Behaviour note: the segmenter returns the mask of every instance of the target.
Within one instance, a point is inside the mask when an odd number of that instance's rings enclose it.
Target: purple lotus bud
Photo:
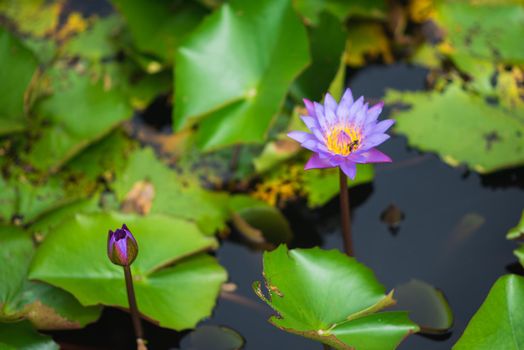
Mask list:
[[[122,228],[117,229],[113,232],[114,231],[109,230],[108,239],[108,255],[110,260],[115,264],[123,266],[128,266],[132,264],[136,257],[138,253],[138,247],[137,243],[135,239],[125,224],[123,223]]]

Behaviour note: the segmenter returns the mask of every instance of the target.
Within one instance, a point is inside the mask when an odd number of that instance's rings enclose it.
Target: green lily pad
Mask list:
[[[418,331],[418,327],[410,321],[405,312],[377,312],[394,303],[392,292],[384,296],[385,289],[376,279],[372,271],[355,260],[335,250],[324,251],[319,248],[289,250],[282,245],[275,250],[264,254],[264,274],[268,297],[264,296],[258,281],[253,284],[256,294],[279,314],[270,318],[270,323],[283,330],[322,342],[336,349],[382,350],[395,349],[402,340],[410,334]]]
[[[506,238],[509,239],[524,239],[524,210],[523,210],[519,223],[514,227],[508,231]]]
[[[87,30],[78,34],[66,42],[63,47],[63,55],[69,56],[86,58],[93,61],[99,61],[104,58],[110,57],[115,55],[117,50],[116,40],[116,36],[121,29],[122,23],[121,17],[114,15],[99,19],[97,19]]]
[[[399,103],[411,106],[409,110],[400,111],[394,116],[397,121],[396,131],[406,135],[410,144],[422,150],[439,153],[444,161],[453,166],[465,163],[478,172],[485,173],[524,164],[524,123],[518,115],[509,111],[489,105],[484,99],[476,95],[467,93],[460,87],[458,82],[453,82],[445,91],[423,92],[406,92],[388,91],[385,100],[389,103]]]
[[[120,62],[113,62],[101,64],[99,68],[105,80],[111,84],[111,89],[118,90],[127,98],[128,104],[132,106],[135,110],[142,111],[157,97],[161,95],[166,95],[172,87],[172,76],[171,71],[164,71],[153,73],[144,72],[142,67],[130,58]]]
[[[517,257],[523,267],[524,265],[524,244],[519,247],[519,248],[514,251],[515,256]]]
[[[8,179],[0,179],[0,183],[2,190],[0,193],[0,201],[2,209],[0,212],[0,222],[9,222],[13,221],[16,224],[29,224],[34,222],[41,216],[52,211],[74,202],[89,195],[95,188],[95,184],[89,181],[80,180],[77,182],[68,180],[66,174],[61,174],[52,176],[44,180],[36,180],[29,179],[23,174],[14,174]],[[21,172],[20,168],[11,168],[12,172]]]
[[[41,136],[34,144],[28,156],[28,160],[37,168],[55,171],[89,145],[105,136],[120,123],[132,115],[132,109],[128,104],[125,96],[121,91],[107,86],[99,79],[93,82],[90,76],[77,73],[71,69],[53,69],[49,73],[53,90],[53,95],[42,99],[35,104],[35,112],[41,120],[46,121],[46,125],[41,129]]]
[[[453,347],[454,350],[465,350],[474,349],[478,350],[499,349],[516,350],[524,348],[524,313],[522,313],[522,306],[524,302],[524,278],[516,275],[506,275],[499,278],[490,291],[485,301],[473,317],[459,340]]]
[[[445,29],[447,42],[451,46],[453,53],[464,54],[474,57],[520,64],[524,63],[524,52],[521,48],[521,42],[524,35],[524,7],[519,3],[503,2],[479,4],[472,1],[447,1],[438,1],[435,8],[437,24]]]
[[[11,323],[0,323],[0,348],[4,350],[58,350],[59,346],[48,336],[37,333],[30,323],[26,321]]]
[[[153,187],[154,195],[152,200],[150,213],[160,213],[195,221],[203,232],[211,234],[225,227],[229,213],[226,193],[208,191],[202,188],[196,179],[189,176],[182,176],[170,169],[158,159],[151,148],[146,148],[132,153],[129,158],[125,170],[119,173],[116,180],[112,185],[119,201],[123,201],[137,183],[145,181]]]
[[[297,0],[293,3],[297,9],[304,17],[307,22],[315,24],[319,22],[319,18],[322,12],[328,12],[336,16],[341,22],[345,21],[348,16],[355,16],[380,19],[386,17],[386,2],[381,0]]]
[[[0,286],[0,296],[1,314],[8,314],[10,306],[17,297],[23,288],[23,286],[27,272],[34,250],[34,246],[30,236],[26,234],[23,230],[15,227],[9,227],[0,227],[0,253],[3,261],[8,263],[0,264],[0,270],[2,278],[2,282]]]
[[[176,49],[189,33],[193,31],[208,12],[205,8],[192,1],[177,1],[163,0],[151,2],[146,0],[131,1],[119,0],[111,0],[126,20],[129,31],[137,50],[141,53],[156,56],[161,62],[156,61],[156,64],[172,63],[174,53]]]
[[[408,282],[398,286],[395,289],[395,297],[397,301],[395,308],[409,310],[410,318],[419,325],[421,333],[438,334],[447,333],[452,326],[454,318],[452,310],[442,291],[423,281],[413,279]]]
[[[356,67],[364,66],[368,58],[373,59],[381,58],[386,63],[392,63],[394,60],[393,55],[391,51],[390,44],[382,25],[380,23],[370,22],[364,22],[362,23],[358,23],[350,24],[349,28],[345,53],[345,61],[349,66]]]
[[[28,227],[28,231],[32,233],[37,241],[43,240],[47,235],[50,232],[64,221],[74,216],[79,213],[92,213],[100,211],[99,200],[98,196],[92,196],[91,198],[83,199],[73,202],[46,213],[39,217],[33,224]]]
[[[202,319],[210,315],[221,285],[228,278],[225,270],[210,256],[200,252],[218,247],[215,238],[203,235],[193,223],[167,216],[151,214],[145,217],[112,213],[99,214],[79,215],[56,228],[46,239],[38,249],[30,268],[30,277],[59,287],[71,293],[84,305],[96,305],[100,304],[127,308],[128,304],[122,267],[111,264],[107,256],[107,232],[126,223],[138,242],[139,253],[131,268],[133,275],[138,306],[143,315],[158,322],[162,326],[179,330],[192,328]]]
[[[63,1],[48,2],[45,0],[26,0],[22,1],[14,0],[5,0],[0,3],[0,13],[14,23],[18,32],[38,37],[42,37],[52,32],[58,25],[61,12],[63,5]]]
[[[175,71],[175,96],[174,125],[176,130],[187,128],[198,122],[197,143],[202,149],[207,150],[243,142],[262,142],[274,117],[278,112],[291,83],[309,62],[309,57],[306,31],[294,11],[289,0],[247,1],[235,0],[224,4],[204,21],[201,26],[192,33],[177,51]]]
[[[0,64],[3,68],[0,74],[0,80],[2,83],[0,86],[0,104],[2,108],[0,111],[0,136],[9,133],[24,130],[26,127],[27,121],[24,109],[24,97],[29,84],[37,67],[37,60],[29,50],[25,47],[12,35],[0,26]]]
[[[2,227],[0,231],[0,254],[2,261],[9,262],[0,266],[0,276],[2,276],[2,283],[0,287],[0,321],[13,321],[21,319],[28,319],[37,329],[71,329],[80,328],[98,319],[102,309],[97,306],[84,307],[70,294],[60,289],[43,283],[28,281],[27,276],[30,263],[35,249],[31,237],[25,232],[19,229],[11,227]]]
[[[122,130],[117,129],[99,141],[92,144],[75,157],[68,162],[63,169],[79,177],[84,177],[94,181],[100,176],[109,179],[113,177],[113,173],[121,172],[125,168],[126,162],[126,157],[132,150],[134,145],[132,141],[126,136]]]
[[[337,195],[340,191],[340,187],[339,172],[338,168],[332,168],[328,169],[317,169],[305,171],[303,175],[304,189],[307,194],[307,198],[308,206],[312,208],[319,207],[325,204]],[[372,181],[374,177],[374,167],[370,164],[357,164],[357,174],[354,180],[348,179],[348,187],[352,187],[361,184],[367,183]]]
[[[300,75],[291,87],[291,93],[298,99],[308,98],[315,101],[321,100],[331,83],[337,72],[345,47],[346,33],[342,24],[335,16],[329,13],[322,13],[319,18],[320,20],[317,26],[307,28],[310,41],[310,46],[312,62],[310,66],[303,72]]]
[[[277,140],[266,143],[263,150],[259,156],[253,159],[253,164],[258,174],[263,173],[270,170],[293,157],[301,151],[300,144],[285,135],[280,135]]]

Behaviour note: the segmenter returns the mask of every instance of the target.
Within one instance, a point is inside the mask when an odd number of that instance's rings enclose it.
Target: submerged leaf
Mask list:
[[[413,279],[406,283],[395,287],[395,297],[397,301],[396,308],[400,309],[409,310],[409,314],[411,319],[420,326],[422,333],[438,334],[448,332],[452,326],[454,319],[452,310],[442,291],[425,282],[415,279]]]
[[[355,260],[337,251],[324,251],[318,248],[289,250],[282,245],[275,250],[264,254],[264,271],[265,283],[269,297],[265,297],[258,282],[253,285],[258,296],[277,312],[279,316],[272,316],[269,321],[280,329],[322,342],[336,349],[382,350],[395,349],[406,336],[417,331],[418,327],[409,320],[405,312],[378,312],[395,303],[391,293],[385,295],[384,287],[377,281],[372,271]]]
[[[202,325],[184,337],[181,341],[180,350],[207,350],[211,349],[216,350],[239,350],[244,347],[245,341],[240,334],[239,334],[234,330],[230,328],[222,326],[208,325]]]
[[[196,123],[200,123],[197,133],[197,143],[202,149],[207,150],[243,142],[260,142],[264,140],[268,128],[283,102],[286,93],[292,81],[309,61],[306,31],[291,7],[291,0],[246,1],[235,0],[224,4],[214,13],[208,17],[177,51],[175,71],[175,96],[174,125],[177,130],[187,128]]]
[[[232,213],[232,221],[236,228],[246,237],[252,242],[260,244],[264,243],[268,243],[277,245],[281,243],[288,243],[293,237],[293,233],[285,216],[276,208],[254,198],[246,196],[237,195],[230,199],[230,205]]]

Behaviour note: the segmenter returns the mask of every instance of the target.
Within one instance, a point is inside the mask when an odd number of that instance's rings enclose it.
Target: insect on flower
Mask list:
[[[308,115],[300,117],[311,132],[295,131],[288,133],[289,137],[299,142],[301,146],[314,152],[304,169],[338,167],[351,179],[355,179],[357,163],[371,163],[392,162],[389,157],[375,148],[390,137],[386,132],[395,122],[391,119],[378,122],[377,119],[383,108],[383,102],[370,108],[362,96],[355,102],[350,89],[346,89],[339,104],[335,100],[328,92],[325,97],[324,105],[304,99]]]

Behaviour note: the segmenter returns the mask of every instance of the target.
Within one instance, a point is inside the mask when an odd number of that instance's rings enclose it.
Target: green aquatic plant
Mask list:
[[[260,282],[254,282],[253,287],[257,295],[271,307],[278,314],[271,317],[269,322],[282,330],[319,341],[338,350],[382,350],[395,349],[405,337],[418,331],[419,327],[408,318],[407,313],[398,311],[382,312],[383,309],[394,304],[393,291],[386,294],[383,286],[379,283],[371,270],[354,259],[335,250],[325,251],[318,248],[288,250],[287,246],[282,245],[273,251],[264,253],[264,284],[266,288],[267,296],[265,295]]]

